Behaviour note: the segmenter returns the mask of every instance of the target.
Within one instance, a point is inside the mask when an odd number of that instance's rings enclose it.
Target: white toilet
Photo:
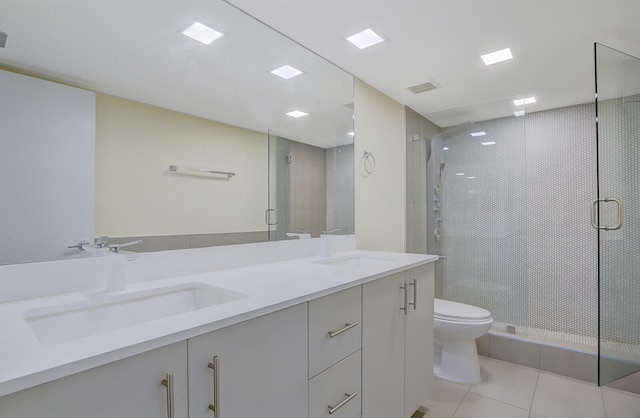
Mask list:
[[[478,357],[475,340],[486,333],[490,328],[493,322],[490,312],[481,308],[461,303],[439,299],[434,299],[434,336],[435,340],[434,363],[434,375],[441,379],[457,383],[468,384],[475,384],[481,382]]]

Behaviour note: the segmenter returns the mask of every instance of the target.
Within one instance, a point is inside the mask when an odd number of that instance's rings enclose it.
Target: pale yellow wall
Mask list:
[[[404,106],[356,78],[354,91],[355,99],[355,129],[356,135],[354,152],[355,156],[355,226],[357,245],[359,249],[394,251],[404,252],[405,248],[405,123]],[[373,153],[376,163],[376,171],[365,179],[360,173],[361,161],[364,151]]]
[[[268,144],[266,134],[219,123],[107,95],[97,93],[96,106],[96,138],[95,235],[130,236],[190,234],[259,231],[265,231],[264,212],[267,207],[267,184]],[[230,181],[171,175],[168,169],[170,164],[198,168],[226,167],[237,174]]]

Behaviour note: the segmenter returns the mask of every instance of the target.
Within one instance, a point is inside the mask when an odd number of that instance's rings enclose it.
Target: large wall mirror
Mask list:
[[[1,182],[4,197],[0,206],[0,265],[83,256],[82,250],[66,247],[102,235],[111,237],[111,243],[142,238],[144,242],[130,250],[147,251],[314,237],[324,230],[340,229],[335,233],[353,234],[353,77],[223,0],[107,2],[80,0],[27,2],[12,0],[3,5],[0,30],[7,34],[6,46],[0,49],[0,86],[12,92],[0,96],[0,116],[14,120],[11,129],[0,127]],[[197,21],[223,34],[208,45],[181,33]],[[272,72],[284,66],[295,68],[300,74],[279,76]],[[39,134],[21,134],[24,127],[39,127]],[[84,125],[70,133],[69,126],[81,119]],[[57,144],[57,135],[70,139],[64,146]],[[29,135],[39,137],[32,144]]]

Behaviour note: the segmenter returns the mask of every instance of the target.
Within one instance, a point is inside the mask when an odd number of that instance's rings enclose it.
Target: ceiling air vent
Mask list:
[[[429,81],[431,82],[428,82],[410,87],[406,88],[410,91],[415,94],[423,93],[429,91],[437,89],[439,86],[435,83],[433,81]]]

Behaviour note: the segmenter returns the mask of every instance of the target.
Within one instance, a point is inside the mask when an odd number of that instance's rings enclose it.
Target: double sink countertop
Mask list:
[[[439,256],[357,250],[337,253],[330,257],[309,257],[131,283],[123,291],[107,292],[101,288],[8,302],[0,304],[0,397],[11,393],[212,331],[374,280],[410,268],[436,261]]]

